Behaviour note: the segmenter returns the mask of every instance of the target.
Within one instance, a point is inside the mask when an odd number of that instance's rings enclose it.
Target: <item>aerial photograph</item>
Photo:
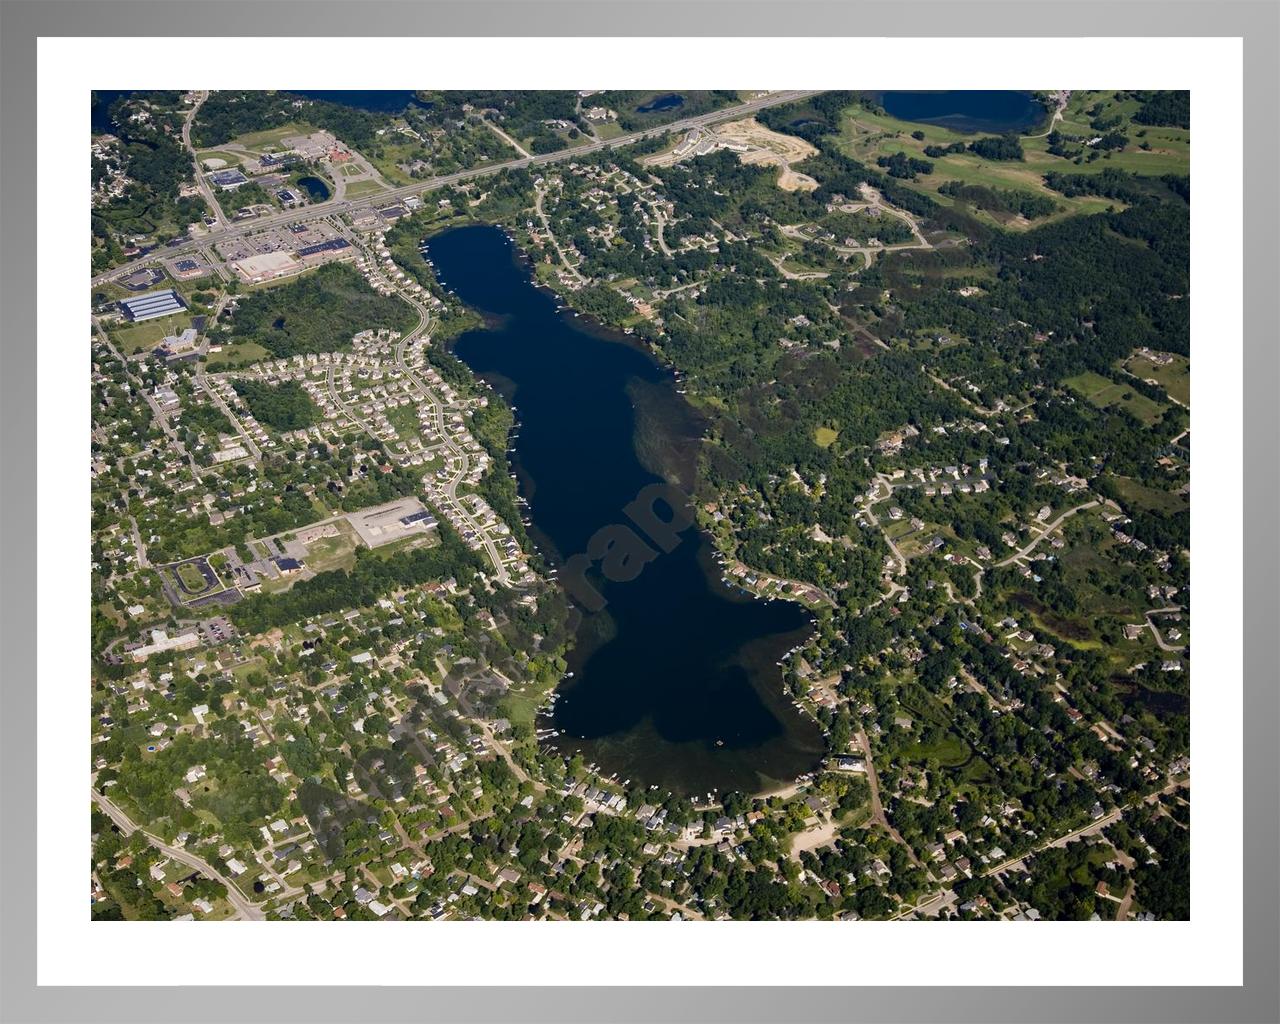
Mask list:
[[[90,875],[92,920],[413,921],[1161,921],[1190,919],[1190,93],[1152,90],[940,91],[688,90],[98,91],[91,95],[91,460]]]

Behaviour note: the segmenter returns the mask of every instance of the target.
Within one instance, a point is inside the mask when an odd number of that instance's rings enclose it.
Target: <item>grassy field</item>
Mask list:
[[[928,743],[921,742],[910,745],[903,750],[903,756],[909,760],[919,762],[935,759],[943,767],[959,767],[968,761],[971,752],[963,740],[953,733],[945,733],[936,742]]]
[[[389,141],[383,141],[378,157],[369,156],[369,160],[387,182],[396,185],[404,185],[411,184],[413,179],[400,168],[399,163],[410,163],[415,159],[427,156],[427,151],[421,143],[407,139],[404,143]]]
[[[838,436],[838,431],[829,427],[823,426],[815,429],[815,442],[822,448],[828,448],[834,443]]]
[[[403,440],[409,441],[420,434],[420,421],[417,407],[413,405],[403,405],[385,410],[386,417]]]
[[[1087,173],[1113,167],[1139,174],[1158,175],[1167,173],[1186,174],[1189,170],[1189,130],[1171,127],[1146,126],[1128,122],[1123,129],[1130,140],[1128,147],[1109,158],[1079,165],[1068,165],[1074,172]],[[1099,133],[1090,126],[1091,116],[1086,112],[1099,103],[1102,108],[1097,116],[1104,118],[1119,116],[1128,121],[1141,105],[1134,99],[1117,100],[1116,91],[1087,91],[1073,93],[1057,129],[1065,135],[1093,137]],[[1048,144],[1045,139],[1024,140],[1024,145],[1047,151]],[[1145,151],[1139,148],[1145,141],[1151,148]]]
[[[335,569],[351,570],[354,566],[356,545],[349,526],[344,523],[338,523],[339,532],[337,536],[320,538],[308,547],[307,565],[317,573]]]
[[[597,137],[604,140],[616,138],[624,134],[623,130],[615,120],[594,125],[594,131]]]
[[[1150,487],[1128,477],[1116,476],[1111,478],[1124,503],[1157,513],[1174,513],[1183,511],[1187,506],[1186,496],[1172,492]]]
[[[1049,171],[1074,174],[1097,173],[1109,168],[1147,175],[1186,174],[1189,169],[1189,131],[1129,124],[1125,130],[1130,142],[1125,150],[1078,164],[1071,159],[1049,153],[1047,137],[1022,137],[1024,161],[990,161],[967,152],[928,158],[923,151],[929,146],[947,146],[958,141],[967,143],[985,133],[967,134],[939,126],[904,121],[855,106],[845,115],[839,140],[843,149],[855,158],[874,166],[876,158],[900,152],[933,162],[933,171],[905,184],[949,206],[956,201],[937,192],[938,187],[949,181],[1032,193],[1053,199],[1061,209],[1057,214],[1030,223],[1039,224],[1070,214],[1099,212],[1110,206],[1124,206],[1114,200],[1094,196],[1065,197],[1045,187],[1042,176]],[[1115,93],[1074,93],[1058,129],[1065,134],[1095,137],[1100,133],[1091,128],[1085,111],[1100,101],[1104,104],[1103,117],[1118,115],[1128,118],[1138,107],[1137,100],[1115,101]],[[980,213],[981,217],[1013,227],[1025,227],[1028,221]],[[1152,147],[1147,152],[1138,147],[1144,142]],[[923,139],[912,138],[913,131],[923,133]]]
[[[254,657],[247,660],[243,663],[232,668],[232,674],[236,679],[239,684],[243,685],[248,675],[256,671],[260,671],[265,668],[265,662],[263,658],[259,657]]]
[[[970,760],[972,752],[967,743],[950,728],[950,716],[946,707],[919,685],[910,684],[899,689],[899,699],[902,706],[915,721],[913,731],[918,736],[930,725],[943,732],[931,741],[919,740],[903,748],[902,756],[911,761],[922,762],[931,758],[937,760],[941,767],[959,768]]]
[[[182,584],[189,593],[197,594],[209,588],[205,578],[195,564],[185,563],[177,567],[176,572]]]
[[[1086,372],[1067,379],[1063,382],[1098,408],[1124,407],[1141,421],[1149,425],[1156,423],[1164,413],[1166,407],[1123,385],[1110,380],[1092,371]]]
[[[190,315],[185,314],[159,318],[135,324],[126,324],[108,329],[109,336],[125,355],[130,355],[152,348],[167,336],[178,333],[190,325]]]
[[[234,139],[232,143],[252,151],[260,152],[266,149],[280,149],[283,139],[292,136],[309,134],[315,131],[314,127],[304,123],[292,122],[275,128],[247,134]]]
[[[247,365],[268,358],[270,354],[267,349],[256,343],[246,342],[230,345],[226,345],[221,352],[210,355],[207,360],[207,365],[210,370],[216,370]]]
[[[228,151],[222,150],[207,150],[197,152],[197,158],[203,166],[204,161],[212,159],[218,159],[222,160],[230,167],[239,166],[243,159],[243,155]]]
[[[1162,365],[1152,362],[1148,357],[1135,354],[1124,363],[1124,368],[1141,379],[1154,379],[1168,394],[1176,402],[1189,407],[1190,401],[1190,372],[1189,359],[1180,355],[1170,355],[1172,362]]]
[[[383,189],[377,182],[370,179],[366,179],[358,181],[352,182],[347,185],[345,194],[347,198],[355,198],[380,191]]]

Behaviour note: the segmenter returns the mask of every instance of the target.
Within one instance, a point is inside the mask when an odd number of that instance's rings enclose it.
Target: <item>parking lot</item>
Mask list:
[[[278,252],[292,252],[305,247],[329,241],[340,236],[337,231],[323,221],[307,224],[296,224],[271,228],[238,238],[221,241],[217,244],[217,251],[228,261],[244,259],[254,256]]]

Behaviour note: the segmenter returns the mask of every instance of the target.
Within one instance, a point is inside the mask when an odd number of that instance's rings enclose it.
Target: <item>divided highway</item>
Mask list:
[[[209,231],[180,245],[154,251],[139,259],[93,277],[91,285],[96,286],[151,264],[158,258],[188,255],[214,243],[305,220],[368,209],[463,182],[495,174],[503,170],[538,166],[571,159],[606,149],[623,147],[647,138],[748,116],[759,110],[815,95],[819,90],[777,92],[740,104],[608,140],[596,141],[577,147],[474,168],[363,196],[356,200],[333,201],[252,220]]]

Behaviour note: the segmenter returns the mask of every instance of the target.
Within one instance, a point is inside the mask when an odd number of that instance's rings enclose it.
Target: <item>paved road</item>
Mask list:
[[[205,470],[197,464],[194,458],[185,446],[167,417],[156,401],[153,394],[141,380],[130,371],[128,359],[117,349],[95,317],[92,322],[93,328],[99,339],[122,365],[125,370],[126,376],[136,393],[143,398],[151,411],[153,418],[177,453],[187,460],[194,475],[198,478],[205,474]]]
[[[190,153],[195,166],[194,177],[202,195],[216,220],[218,229],[226,228],[227,222],[215,194],[203,174],[190,137],[191,128],[198,111],[210,94],[206,89],[198,93],[196,101],[193,106],[187,113],[182,130],[182,138],[184,145]]]
[[[495,134],[523,157],[530,159],[533,155],[511,136],[502,129],[482,115],[479,120],[484,124]]]
[[[1063,847],[1077,840],[1100,832],[1123,817],[1127,811],[1132,809],[1131,805],[1121,804],[1108,813],[1086,825],[1039,845],[1032,850],[1019,856],[1010,858],[981,872],[983,876],[997,875],[1020,863],[1026,858],[1053,847]],[[1170,783],[1157,792],[1150,794],[1142,800],[1141,804],[1151,804],[1163,795],[1167,795],[1190,784],[1190,779]]]
[[[1050,536],[1067,520],[1079,512],[1096,506],[1100,503],[1095,499],[1073,508],[1063,513],[1056,519],[1046,525],[1041,533],[1022,548],[1018,550],[1012,555],[995,564],[1000,567],[1011,564],[1019,558],[1026,557],[1041,541]]]
[[[553,231],[543,205],[545,193],[543,189],[540,187],[535,189],[535,210],[549,239],[556,251],[564,268],[580,283],[585,284],[586,280],[577,267],[570,263],[565,252]]]
[[[953,907],[958,900],[953,889],[943,889],[914,906],[906,908],[894,916],[893,920],[899,920],[914,916],[920,915],[937,918],[943,910]]]
[[[144,543],[141,536],[139,527],[136,519],[133,515],[129,515],[128,520],[130,524],[132,538],[135,545],[138,564],[140,569],[145,569],[150,567]]]
[[[919,859],[912,848],[889,822],[881,801],[871,745],[865,730],[860,728],[855,735],[864,754],[872,809],[872,818],[883,827],[895,841],[901,844],[913,865],[923,870],[932,878],[932,874]]]
[[[1114,920],[1119,921],[1127,921],[1134,894],[1135,886],[1131,880],[1123,897],[1119,902],[1115,915]]]
[[[407,349],[414,341],[426,334],[431,322],[430,312],[425,304],[407,292],[397,289],[397,295],[412,306],[418,313],[419,321],[415,328],[399,340],[395,352],[396,365],[425,403],[430,406],[437,433],[450,456],[458,460],[459,469],[444,486],[444,492],[458,514],[475,532],[480,539],[494,566],[496,578],[503,584],[510,584],[510,576],[503,562],[501,553],[487,531],[473,516],[458,498],[457,489],[469,471],[471,461],[465,450],[456,444],[452,436],[445,428],[442,406],[432,390],[421,381],[406,359]],[[333,386],[333,368],[329,368],[330,391],[336,398],[336,390]]]
[[[752,101],[604,141],[593,142],[573,148],[487,165],[363,196],[356,200],[333,201],[261,218],[206,233],[184,244],[155,252],[94,277],[91,283],[96,286],[151,264],[160,256],[169,257],[188,254],[214,242],[237,238],[266,229],[339,213],[349,213],[359,209],[370,209],[411,196],[495,174],[507,169],[534,167],[577,158],[606,149],[623,147],[641,140],[702,125],[736,119],[763,109],[815,95],[821,90],[776,92]]]
[[[1046,137],[1054,131],[1057,123],[1063,119],[1064,111],[1069,101],[1071,91],[1064,90],[1055,94],[1056,108],[1051,118],[1049,127],[1044,131],[1035,135],[1026,136],[1026,138],[1037,138]]]
[[[1173,645],[1166,642],[1155,623],[1150,618],[1154,615],[1180,612],[1184,610],[1179,606],[1172,606],[1150,610],[1145,613],[1146,624],[1153,634],[1157,645],[1162,651],[1173,653],[1183,653],[1186,649],[1185,645]]]
[[[261,461],[262,451],[244,427],[238,416],[208,380],[205,371],[206,362],[201,360],[196,363],[196,383],[203,390],[226,417],[236,431],[249,453],[253,462]]]
[[[231,879],[223,875],[201,858],[183,849],[170,846],[155,836],[141,829],[117,806],[97,790],[91,790],[92,799],[113,821],[127,837],[140,830],[152,846],[171,858],[184,864],[221,883],[226,887],[228,900],[235,909],[240,918],[258,921],[265,920],[265,914],[248,900]]]
[[[859,187],[866,202],[851,204],[841,208],[856,211],[869,209],[875,213],[883,212],[905,222],[914,236],[915,241],[885,245],[848,246],[829,243],[832,250],[842,255],[860,255],[869,269],[877,255],[907,250],[931,250],[935,247],[925,237],[916,219],[908,212],[888,204],[877,190],[865,183]],[[783,233],[793,238],[808,240],[795,224],[782,227]],[[815,273],[790,275],[779,264],[779,270],[792,279],[819,276]]]
[[[664,255],[671,259],[675,254],[671,249],[665,239],[665,232],[666,221],[664,213],[654,205],[650,205],[654,214],[656,227],[656,239],[660,248]]]

